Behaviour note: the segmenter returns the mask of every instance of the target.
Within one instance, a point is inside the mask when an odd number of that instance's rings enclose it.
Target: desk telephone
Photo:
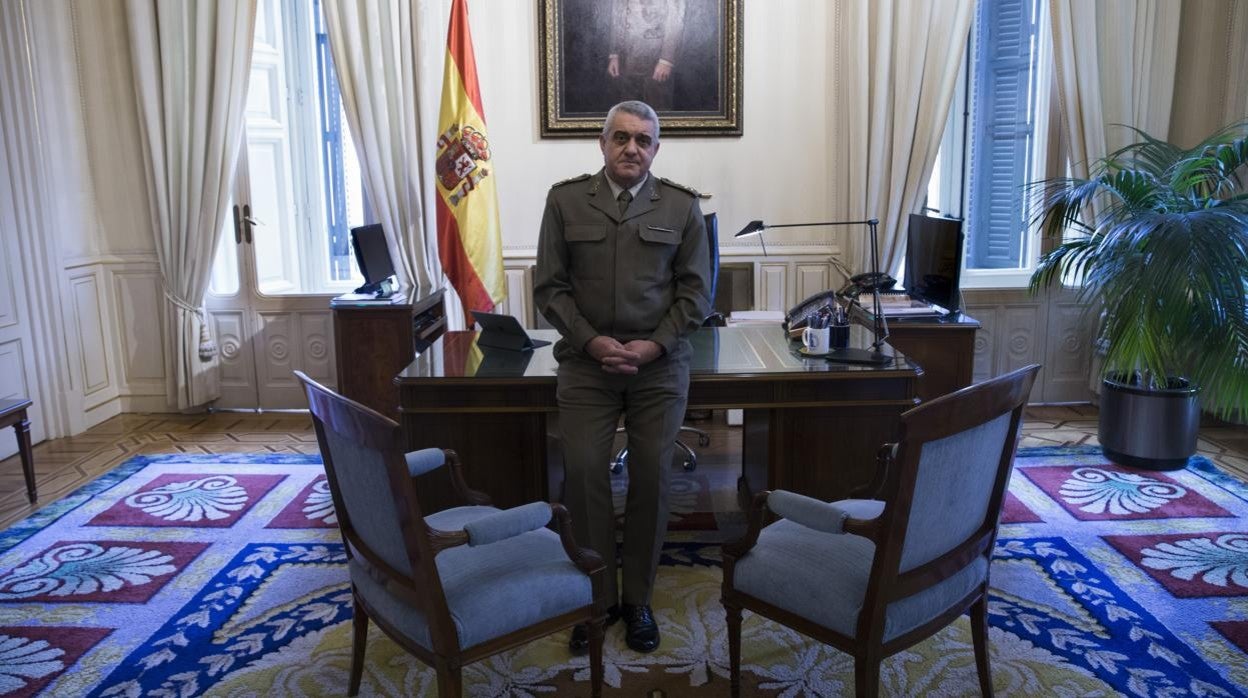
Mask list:
[[[850,278],[849,282],[838,291],[827,290],[815,293],[797,304],[786,313],[784,325],[787,330],[795,330],[806,326],[812,316],[817,314],[821,308],[835,304],[838,296],[849,299],[855,298],[864,292],[868,292],[877,287],[881,290],[891,289],[897,281],[885,273],[860,273]]]

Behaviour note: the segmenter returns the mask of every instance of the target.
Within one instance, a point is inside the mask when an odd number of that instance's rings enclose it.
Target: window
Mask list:
[[[1047,110],[1049,46],[1044,0],[999,0],[978,5],[974,48],[969,195],[966,266],[969,271],[979,270],[978,280],[996,285],[1025,285],[1038,257],[1038,235],[1029,225],[1031,214],[1023,184],[1043,176],[1043,139]]]
[[[959,81],[936,164],[928,185],[926,210],[966,219],[966,249],[962,287],[1025,287],[1039,255],[1039,235],[1029,223],[1032,218],[1023,184],[1044,176],[1051,59],[1045,0],[996,0],[978,3],[963,75]]]
[[[247,101],[246,158],[247,186],[254,218],[258,220],[251,249],[256,289],[263,295],[342,293],[362,283],[349,242],[349,228],[375,221],[366,205],[358,160],[347,128],[321,11],[321,1],[264,0],[258,11],[252,70]],[[239,288],[237,257],[240,248],[234,244],[233,221],[227,216],[225,235],[214,262],[212,292],[225,295]]]

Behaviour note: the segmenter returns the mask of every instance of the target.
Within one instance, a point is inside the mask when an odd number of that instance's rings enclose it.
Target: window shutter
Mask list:
[[[321,137],[323,168],[323,192],[330,236],[330,278],[334,280],[350,279],[350,257],[352,252],[349,244],[342,141],[343,131],[340,115],[340,98],[321,8],[318,0],[313,5],[312,14],[315,20],[316,59],[318,104],[324,125]]]
[[[1022,242],[1026,225],[1025,201],[1022,187],[1027,177],[1034,125],[1032,116],[1033,54],[1038,29],[1036,25],[1038,0],[995,0],[979,3],[976,57],[975,105],[969,216],[969,268],[1020,268],[1022,264]]]

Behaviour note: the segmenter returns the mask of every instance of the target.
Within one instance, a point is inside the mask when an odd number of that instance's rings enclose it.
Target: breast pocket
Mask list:
[[[564,237],[569,249],[571,264],[570,272],[573,277],[584,279],[600,279],[605,278],[607,268],[612,262],[611,257],[605,254],[605,244],[607,233],[606,225],[600,224],[570,224],[565,227]]]
[[[682,236],[682,231],[655,224],[643,224],[638,225],[637,235],[639,239],[638,271],[639,275],[653,280],[666,281],[672,277],[672,263]]]

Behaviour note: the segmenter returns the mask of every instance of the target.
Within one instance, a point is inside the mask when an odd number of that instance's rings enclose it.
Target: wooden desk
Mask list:
[[[37,500],[37,489],[33,466],[33,454],[29,431],[30,427],[27,415],[28,408],[32,405],[32,401],[26,398],[17,399],[0,399],[0,428],[14,427],[29,501],[33,505]]]
[[[916,404],[916,381],[923,371],[901,355],[884,367],[842,365],[797,356],[777,325],[701,329],[693,336],[689,408],[744,409],[742,492],[746,495],[763,488],[783,488],[828,500],[847,496],[852,489],[871,480],[878,445],[897,438],[898,415]],[[540,499],[559,499],[563,468],[547,436],[557,415],[555,363],[550,345],[529,353],[483,352],[475,344],[476,332],[450,332],[424,352],[394,379],[399,388],[400,416],[409,449],[432,447],[454,448],[463,458],[468,484],[491,494],[497,506],[508,507]],[[440,471],[422,478],[422,505],[435,512],[451,503],[449,484]],[[854,327],[850,346],[867,346],[870,339],[866,329]],[[532,331],[535,338],[555,340],[556,331]]]
[[[333,312],[338,392],[393,418],[398,418],[398,391],[393,382],[394,376],[444,332],[446,325],[443,300],[444,291],[440,289],[422,299],[391,305],[333,305]]]
[[[894,318],[888,320],[889,337],[887,341],[899,351],[922,367],[924,372],[918,383],[918,396],[924,402],[972,384],[976,331],[981,327],[978,321],[960,312],[956,312],[942,318],[928,317]]]

